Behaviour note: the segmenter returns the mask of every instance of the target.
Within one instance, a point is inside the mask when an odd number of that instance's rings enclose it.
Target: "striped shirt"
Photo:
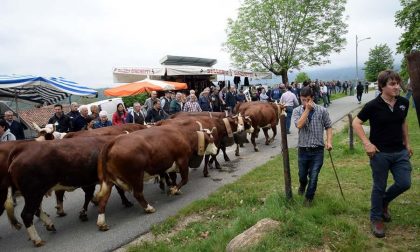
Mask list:
[[[324,146],[324,129],[332,128],[332,123],[328,113],[327,109],[319,105],[315,104],[313,109],[310,113],[303,127],[299,129],[298,136],[299,134],[298,143],[298,147],[315,147]],[[292,119],[296,126],[298,121],[302,115],[304,111],[303,104],[293,110]]]

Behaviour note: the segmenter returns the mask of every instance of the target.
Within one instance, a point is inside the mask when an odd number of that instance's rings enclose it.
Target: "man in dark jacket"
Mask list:
[[[153,104],[153,106],[152,108],[148,110],[145,120],[148,123],[155,123],[161,120],[166,119],[166,115],[164,111],[161,108],[160,101],[158,100],[154,100],[152,104]]]
[[[25,139],[24,130],[25,129],[27,129],[25,125],[15,120],[13,120],[13,112],[11,111],[6,111],[4,115],[4,117],[9,126],[10,131],[16,138],[16,140],[21,140]]]
[[[209,95],[210,91],[210,89],[209,88],[205,88],[201,94],[198,102],[202,111],[212,111],[212,109]]]
[[[235,89],[234,87],[231,87],[227,93],[226,96],[226,105],[230,113],[231,112],[232,112],[236,104],[236,100]]]
[[[170,109],[169,111],[171,115],[176,113],[182,111],[183,107],[183,105],[181,99],[182,95],[179,91],[176,95],[175,99],[172,100],[170,104]]]
[[[55,114],[49,119],[48,124],[53,124],[55,125],[55,129],[56,131],[61,133],[65,133],[69,132],[70,128],[70,118],[66,115],[63,113],[63,109],[61,104],[55,104],[54,107]]]
[[[66,114],[70,119],[70,131],[74,131],[74,122],[76,118],[80,116],[78,109],[79,106],[77,102],[72,102],[70,106],[70,112]]]
[[[73,131],[79,131],[85,129],[87,129],[87,125],[91,120],[91,118],[89,118],[87,106],[81,106],[80,109],[80,115],[76,118],[74,122],[74,126]]]
[[[142,110],[141,104],[139,102],[135,102],[133,105],[133,111],[131,111],[128,115],[127,119],[127,123],[131,123],[144,124],[145,119],[146,115],[145,114]]]
[[[361,103],[362,95],[363,95],[364,87],[361,82],[362,81],[359,81],[357,86],[356,89],[357,99],[359,104]]]

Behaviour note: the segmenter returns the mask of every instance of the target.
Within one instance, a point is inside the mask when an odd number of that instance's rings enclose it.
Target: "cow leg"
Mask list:
[[[57,204],[55,208],[57,209],[56,212],[59,217],[62,217],[67,215],[64,211],[63,207],[63,203],[64,195],[65,191],[63,190],[57,190],[59,191],[55,191],[56,200],[56,204]]]
[[[268,130],[268,128],[263,128],[263,132],[266,140],[265,144],[268,145],[273,141],[269,139]]]
[[[216,169],[219,169],[220,171],[221,167],[219,161],[218,163],[217,156],[216,155],[211,156],[213,157],[214,156],[215,164]]]
[[[259,150],[257,146],[256,147],[256,143],[255,140],[258,135],[259,131],[259,129],[256,129],[251,135],[251,143],[252,143],[254,147],[254,151],[258,152]]]
[[[176,185],[177,175],[177,173],[175,172],[169,172],[169,176],[171,181],[171,183],[170,185],[167,186],[171,187]]]
[[[241,145],[237,144],[236,145],[235,156],[240,156],[239,151],[239,146]]]
[[[125,195],[125,193],[123,189],[116,185],[114,186],[116,187],[118,194],[119,194],[122,201],[122,203],[125,207],[129,208],[127,207],[132,207],[133,205],[133,203],[128,200]]]
[[[98,199],[99,199],[98,206],[98,214],[97,225],[100,231],[105,231],[109,230],[109,228],[105,220],[105,210],[107,202],[110,196],[113,184],[110,182],[102,181],[100,188],[100,190],[97,195]]]
[[[42,210],[42,206],[40,206],[35,213],[36,216],[43,222],[45,226],[47,231],[56,231],[55,227],[51,219],[50,219],[48,214]]]
[[[209,177],[208,172],[208,164],[210,155],[205,155],[204,160],[204,164],[203,173],[204,177]]]
[[[224,159],[226,162],[230,161],[230,159],[227,154],[226,151],[226,146],[222,146],[218,151],[216,155],[218,155],[220,149],[221,149],[223,153]]]
[[[177,184],[176,187],[172,187],[170,190],[171,195],[179,194],[180,192],[180,188],[188,182],[189,169],[188,166],[188,160],[183,160],[179,162],[177,164],[179,168],[181,176],[181,180],[180,183]]]
[[[45,244],[45,241],[41,240],[41,239],[38,234],[33,223],[33,217],[35,213],[38,209],[42,201],[43,195],[44,194],[40,194],[38,195],[33,195],[30,197],[25,197],[25,205],[22,211],[21,216],[22,219],[29,235],[30,239],[34,244],[37,248]]]
[[[143,192],[143,184],[144,172],[140,172],[140,174],[139,178],[136,178],[134,179],[135,183],[130,183],[135,186],[133,186],[133,195],[137,200],[139,203],[143,208],[146,213],[153,213],[156,211],[154,207],[153,207],[145,200]]]
[[[277,134],[277,125],[275,125],[271,127],[272,131],[273,131],[273,135],[271,139],[270,143],[274,141],[274,139]]]
[[[79,213],[79,219],[82,221],[87,221],[88,219],[87,214],[87,210],[89,202],[93,199],[94,189],[95,191],[95,185],[91,185],[93,186],[82,187],[82,188],[85,193],[85,199],[82,210]]]

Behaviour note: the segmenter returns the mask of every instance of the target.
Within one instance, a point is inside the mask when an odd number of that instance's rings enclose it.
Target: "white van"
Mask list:
[[[98,101],[93,103],[87,104],[86,105],[88,108],[89,114],[91,114],[90,108],[92,105],[96,105],[99,107],[99,111],[103,111],[104,110],[107,112],[109,120],[112,116],[114,112],[115,113],[117,109],[117,105],[120,103],[122,103],[124,105],[122,98],[111,98],[113,99],[109,99]]]

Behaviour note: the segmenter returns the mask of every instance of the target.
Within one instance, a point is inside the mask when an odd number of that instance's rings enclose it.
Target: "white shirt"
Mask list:
[[[288,90],[284,93],[282,95],[279,102],[283,104],[285,104],[285,106],[293,106],[291,107],[298,106],[299,104],[297,98],[295,94]]]

